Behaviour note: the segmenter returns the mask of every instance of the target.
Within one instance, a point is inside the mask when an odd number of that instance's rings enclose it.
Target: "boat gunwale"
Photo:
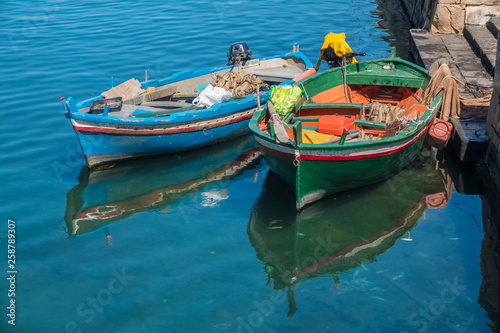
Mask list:
[[[426,127],[419,132],[396,141],[392,142],[392,146],[396,146],[380,152],[372,147],[367,147],[364,150],[360,149],[352,148],[353,153],[344,155],[336,154],[339,150],[330,149],[328,150],[323,149],[313,151],[299,148],[299,149],[289,146],[284,146],[270,140],[265,140],[265,143],[261,142],[262,138],[256,138],[257,141],[263,149],[271,151],[275,154],[284,156],[292,160],[296,159],[298,161],[321,161],[334,162],[362,160],[377,158],[386,156],[398,153],[416,143],[427,131],[428,127]],[[316,154],[319,152],[325,152],[329,152],[326,154]],[[405,140],[409,142],[400,143]],[[388,146],[386,143],[384,146]],[[298,150],[298,156],[296,153]]]
[[[193,120],[179,123],[165,123],[157,125],[155,127],[133,124],[129,124],[118,126],[103,126],[99,124],[108,124],[106,123],[101,123],[95,124],[91,122],[87,123],[79,123],[74,119],[71,120],[75,131],[86,132],[90,132],[104,134],[119,135],[150,136],[176,134],[188,132],[193,132],[220,127],[243,121],[247,121],[251,118],[254,111],[250,107],[250,110],[246,109],[242,111],[238,111],[213,118]],[[149,127],[147,128],[140,128],[142,127]]]
[[[141,126],[154,125],[163,125],[170,124],[174,125],[187,124],[191,122],[195,122],[201,120],[208,120],[231,115],[231,114],[240,112],[243,110],[256,106],[256,98],[255,94],[251,94],[244,99],[216,104],[209,108],[200,109],[196,110],[174,113],[170,115],[151,118],[137,118],[127,117],[109,116],[105,117],[97,114],[79,113],[70,113],[70,119],[80,120],[95,123],[114,125],[137,125]],[[260,95],[260,102],[264,103],[268,100],[268,95]]]
[[[428,70],[406,60],[402,59],[398,57],[393,57],[389,58],[386,58],[371,60],[349,64],[346,65],[346,72],[347,76],[354,75],[365,72],[359,68],[360,64],[378,64],[382,66],[382,64],[388,65],[392,63],[396,63],[402,65],[419,73],[429,80],[430,76]],[[335,68],[331,68],[302,79],[295,84],[302,85],[308,81],[312,81],[318,77],[330,75],[331,73],[336,72],[341,68],[337,67]],[[353,68],[357,70],[349,72],[349,70]]]
[[[427,106],[426,110],[418,122],[418,123],[412,122],[409,129],[401,131],[394,136],[372,140],[355,141],[351,142],[347,141],[342,145],[336,142],[327,144],[323,143],[319,144],[302,143],[298,147],[291,143],[279,143],[275,140],[271,138],[270,134],[262,130],[258,127],[258,123],[265,117],[266,108],[256,111],[250,121],[249,126],[253,134],[275,146],[279,146],[290,149],[294,151],[298,150],[299,152],[307,150],[312,151],[323,151],[338,152],[363,148],[377,149],[380,146],[386,146],[389,144],[394,144],[412,137],[425,127],[429,126],[441,103],[441,97],[439,96],[435,99],[432,107]]]

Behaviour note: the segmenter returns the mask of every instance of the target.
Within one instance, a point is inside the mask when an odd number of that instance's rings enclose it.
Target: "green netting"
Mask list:
[[[282,118],[289,112],[292,110],[297,100],[301,97],[302,91],[298,86],[292,85],[286,85],[280,86],[272,85],[271,90],[270,99],[274,106],[276,111],[280,116]]]

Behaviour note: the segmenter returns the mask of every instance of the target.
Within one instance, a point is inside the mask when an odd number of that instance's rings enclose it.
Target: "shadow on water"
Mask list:
[[[459,193],[465,195],[480,195],[482,204],[482,228],[484,237],[481,243],[480,264],[479,263],[482,275],[482,280],[477,301],[485,310],[488,316],[492,322],[491,326],[494,332],[500,331],[500,228],[499,224],[500,218],[500,194],[493,184],[494,183],[484,176],[488,171],[479,169],[472,164],[461,162],[450,146],[445,150],[438,152],[437,157],[439,169],[447,180],[448,184],[453,184],[455,190]]]
[[[120,220],[138,212],[168,207],[186,194],[197,191],[206,186],[220,181],[230,179],[255,166],[259,162],[261,156],[253,139],[249,135],[230,142],[218,144],[204,149],[202,156],[198,150],[158,157],[131,161],[123,163],[112,169],[91,172],[87,167],[83,168],[80,174],[78,184],[68,192],[66,210],[64,218],[68,236],[85,233],[108,223]]]
[[[482,198],[483,208],[483,224],[484,238],[481,244],[480,264],[482,280],[479,292],[478,302],[486,311],[488,316],[492,322],[491,327],[494,332],[500,332],[500,194],[493,184],[493,182],[484,185],[485,194]]]
[[[421,216],[430,208],[443,208],[449,198],[441,173],[434,168],[435,164],[428,152],[421,156],[409,167],[396,176],[380,183],[346,192],[321,200],[298,213],[295,209],[294,193],[290,189],[277,175],[269,171],[264,182],[261,195],[256,201],[247,228],[249,239],[255,250],[259,259],[264,263],[268,278],[268,284],[273,284],[276,290],[288,289],[289,309],[288,316],[293,316],[297,308],[294,298],[294,289],[300,281],[323,275],[331,275],[336,289],[340,284],[339,274],[357,267],[364,263],[375,261],[377,257],[393,246],[398,239],[412,240],[410,232],[417,224]]]
[[[447,147],[446,149],[437,152],[436,157],[438,163],[438,167],[446,178],[447,178],[449,183],[453,183],[455,190],[459,193],[467,195],[484,195],[484,189],[480,175],[475,170],[474,165],[460,161],[452,147]]]
[[[401,59],[409,59],[409,44],[411,24],[407,15],[401,6],[401,1],[385,0],[374,0],[378,8],[370,13],[377,18],[377,25],[379,30],[383,31],[388,35],[380,37],[382,40],[388,43],[390,47],[396,47],[396,53]]]

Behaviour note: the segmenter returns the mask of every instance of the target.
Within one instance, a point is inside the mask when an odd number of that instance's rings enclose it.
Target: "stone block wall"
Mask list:
[[[500,0],[464,0],[466,6],[465,11],[465,24],[470,25],[485,25],[492,16],[500,16]]]
[[[486,161],[491,174],[498,188],[500,188],[500,32],[497,41],[497,53],[494,77],[494,89],[490,106],[488,113],[486,130],[489,140]]]
[[[493,16],[500,16],[500,0],[401,0],[404,8],[414,28],[427,29],[434,33],[453,34],[462,33],[466,24],[477,25],[484,25]]]
[[[463,32],[465,21],[466,9],[465,0],[437,0],[437,4],[436,8],[430,29],[431,33],[455,34]]]

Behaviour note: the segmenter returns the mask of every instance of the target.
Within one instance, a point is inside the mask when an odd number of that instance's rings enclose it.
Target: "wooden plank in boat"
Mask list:
[[[365,120],[355,119],[355,124],[363,126],[378,128],[385,128],[387,125],[387,123],[382,122]]]
[[[134,96],[141,94],[144,90],[141,87],[140,82],[136,79],[130,79],[102,93],[102,96],[106,98],[122,97],[124,101],[130,99]]]
[[[274,126],[274,130],[277,142],[286,143],[290,142],[290,140],[286,132],[284,123],[280,117],[276,112],[274,106],[270,100],[268,100],[267,103],[267,109],[271,117]]]
[[[152,112],[139,112],[142,110],[136,110],[138,111],[131,114],[130,113],[130,117],[139,118],[150,118],[155,117],[168,116],[174,113],[193,111],[197,110],[202,109],[202,108],[195,105],[190,105],[192,106],[177,109],[156,111],[159,109],[157,109]]]
[[[174,100],[190,100],[195,98],[198,97],[199,93],[197,92],[195,93],[177,93],[173,94],[171,99]]]
[[[141,106],[145,106],[163,108],[180,108],[187,107],[193,105],[190,103],[181,102],[173,101],[153,101],[149,102],[145,102],[141,104]]]
[[[140,95],[133,98],[125,101],[122,103],[127,104],[139,105],[146,102],[149,102],[175,94],[177,90],[177,86],[168,86],[170,87],[159,88],[155,88],[157,89],[153,92],[149,93]]]

